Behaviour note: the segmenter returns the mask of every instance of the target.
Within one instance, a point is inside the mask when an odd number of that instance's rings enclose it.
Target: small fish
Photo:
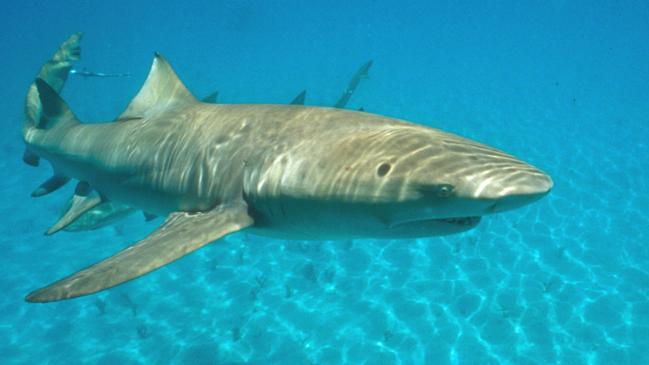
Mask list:
[[[127,77],[133,76],[129,73],[116,73],[112,74],[110,73],[96,72],[90,71],[85,68],[81,69],[82,70],[72,69],[70,70],[70,74],[71,74],[86,78],[91,77],[104,78]]]

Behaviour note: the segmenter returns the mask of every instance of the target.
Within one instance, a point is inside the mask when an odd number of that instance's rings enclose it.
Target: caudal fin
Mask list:
[[[81,33],[74,33],[62,44],[52,58],[43,65],[39,71],[37,78],[42,80],[48,84],[56,93],[60,93],[68,77],[74,61],[80,60],[80,42],[82,35]],[[38,123],[40,119],[40,102],[37,90],[36,84],[33,82],[28,91],[25,106],[26,119],[25,120],[25,127],[31,127]]]
[[[43,80],[49,85],[58,93],[60,93],[69,75],[73,62],[79,60],[81,52],[80,47],[80,41],[83,33],[74,33],[63,42],[52,58],[43,65],[40,70],[37,77]],[[41,117],[40,102],[35,82],[31,84],[28,90],[25,105],[25,114],[24,128],[26,129],[34,127]],[[23,155],[23,161],[30,166],[38,166],[41,158],[36,154],[28,149],[26,149]]]

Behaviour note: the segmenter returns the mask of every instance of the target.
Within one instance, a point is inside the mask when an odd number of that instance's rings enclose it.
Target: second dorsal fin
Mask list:
[[[187,89],[178,77],[171,66],[162,55],[156,53],[150,70],[147,79],[138,93],[118,119],[122,119],[146,117],[152,113],[174,106],[182,104],[196,102],[195,98]]]

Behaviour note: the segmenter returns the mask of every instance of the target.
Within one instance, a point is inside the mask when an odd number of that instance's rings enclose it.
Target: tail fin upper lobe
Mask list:
[[[42,66],[38,74],[38,78],[42,79],[58,93],[60,93],[66,81],[72,67],[72,62],[80,59],[80,42],[82,35],[81,33],[74,33],[62,44],[52,58]],[[40,102],[36,86],[34,82],[29,88],[26,99],[25,106],[25,111],[24,130],[34,127],[41,117]],[[27,164],[33,166],[39,166],[40,157],[28,149],[26,149],[23,155],[23,161]]]
[[[60,93],[66,81],[72,66],[72,62],[80,59],[80,42],[82,35],[81,33],[74,33],[62,44],[52,58],[41,67],[37,77],[46,82],[56,93]],[[25,106],[26,119],[25,120],[25,127],[34,126],[40,119],[39,97],[37,93],[37,89],[35,83],[30,86],[28,91]]]

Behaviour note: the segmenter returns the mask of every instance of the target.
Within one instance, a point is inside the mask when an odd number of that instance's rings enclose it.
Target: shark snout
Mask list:
[[[477,185],[472,193],[472,198],[487,203],[485,214],[500,212],[518,208],[538,200],[550,192],[553,186],[553,182],[550,176],[535,168],[529,165],[524,168],[510,171],[506,171],[501,174],[486,178]]]
[[[421,214],[436,218],[481,216],[515,209],[535,202],[550,192],[553,186],[553,181],[548,175],[532,166],[512,158],[505,162],[476,164],[457,171],[441,183],[419,185],[419,190],[424,196],[424,202],[428,202],[427,206]]]

